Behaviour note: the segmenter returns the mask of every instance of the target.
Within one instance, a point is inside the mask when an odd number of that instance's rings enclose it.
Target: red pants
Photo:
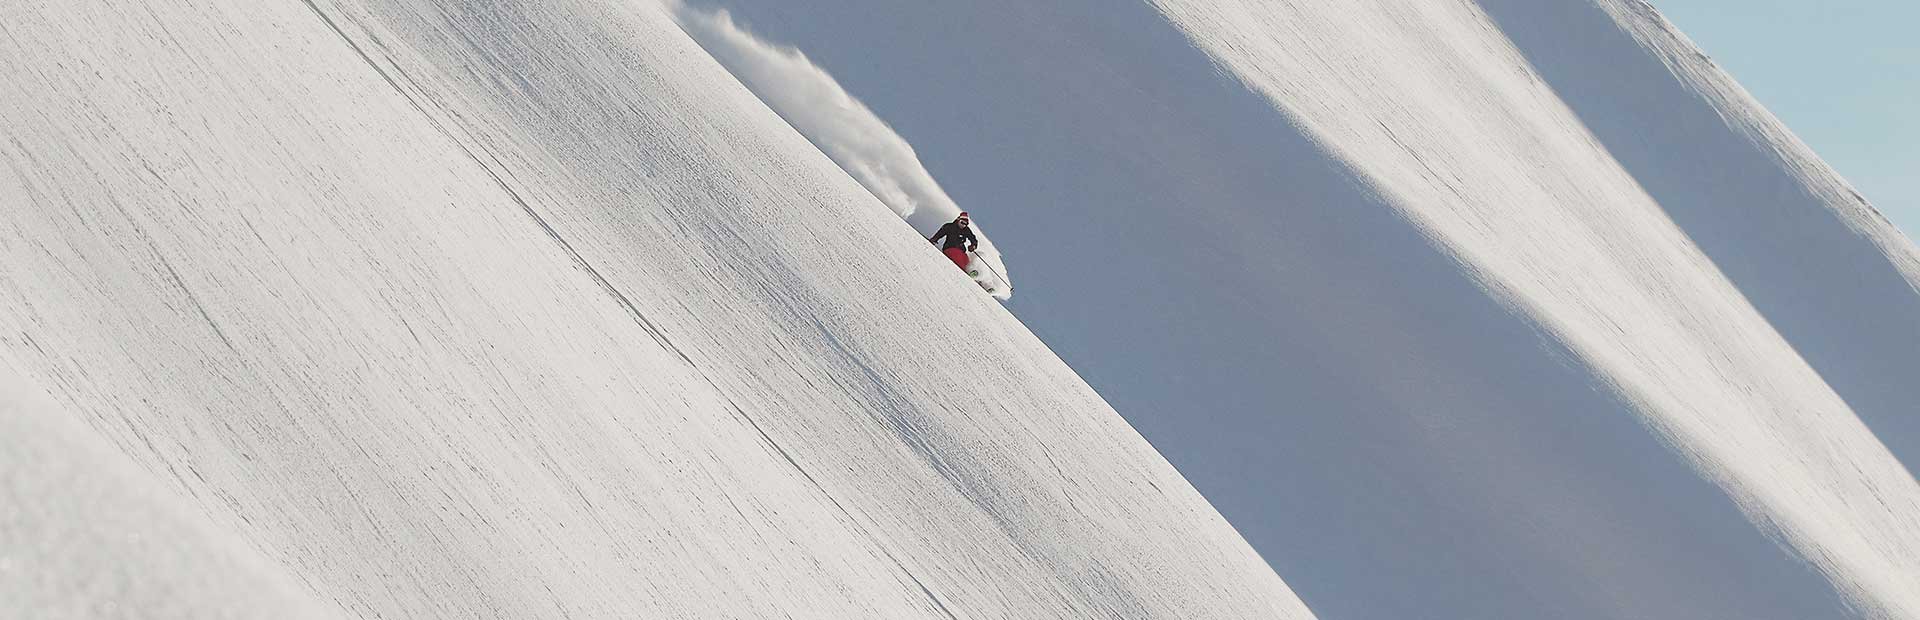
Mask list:
[[[970,263],[970,258],[965,248],[955,247],[943,249],[943,253],[959,267],[963,271],[967,269]]]

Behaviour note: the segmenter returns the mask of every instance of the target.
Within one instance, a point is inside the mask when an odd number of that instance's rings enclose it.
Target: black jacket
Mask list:
[[[946,241],[942,246],[942,250],[958,247],[962,247],[971,252],[979,244],[970,227],[951,222],[942,226],[928,241],[935,243],[940,243],[940,238],[945,237]]]

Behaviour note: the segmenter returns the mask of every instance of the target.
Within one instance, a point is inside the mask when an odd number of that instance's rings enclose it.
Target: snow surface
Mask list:
[[[1486,287],[1559,341],[1731,495],[1761,526],[1775,529],[1838,583],[1851,601],[1879,615],[1920,616],[1920,486],[1839,397],[1633,176],[1596,143],[1579,119],[1542,88],[1524,88],[1525,75],[1499,75],[1490,68],[1519,66],[1525,59],[1496,36],[1484,14],[1467,5],[1357,7],[1337,21],[1289,8],[1238,2],[1166,2],[1161,7],[1249,87],[1273,99],[1361,174],[1429,237],[1463,262]],[[1300,49],[1293,28],[1345,43],[1341,48]],[[1843,291],[1860,305],[1916,290],[1880,287],[1867,299],[1857,287]],[[1643,19],[1628,7],[1605,4],[1630,28]],[[1373,112],[1395,106],[1421,110],[1429,119]],[[1297,75],[1327,76],[1319,88],[1303,88]],[[1798,210],[1837,219],[1836,212],[1802,204]],[[1829,252],[1802,252],[1797,261],[1826,260]],[[1856,253],[1867,239],[1838,239]],[[1815,244],[1820,238],[1795,232],[1798,243]],[[1827,267],[1844,272],[1851,264],[1827,259]],[[1898,332],[1915,333],[1911,325],[1888,324]],[[1551,174],[1529,169],[1548,161]],[[1367,62],[1365,54],[1394,62]],[[1594,19],[1587,29],[1610,25]]]
[[[1012,307],[1197,484],[1323,618],[1743,618],[1920,617],[1920,490],[1896,456],[1914,463],[1920,360],[1920,254],[1644,4],[1585,0],[1448,2],[1158,2],[1143,8],[1089,0],[956,2],[906,8],[877,0],[795,4],[768,0],[716,0],[747,27],[803,50],[909,139],[954,197],[998,218],[1001,244],[1023,250],[1023,296]]]
[[[925,168],[910,144],[827,73],[797,50],[773,44],[738,27],[727,12],[696,9],[676,1],[665,2],[678,24],[759,98],[851,176],[925,235],[930,235],[964,212]],[[971,227],[978,242],[973,257],[987,264],[975,278],[997,299],[1010,299],[1013,286],[1001,253],[977,222]]]
[[[302,585],[312,608],[366,617],[1312,617],[1275,574],[1194,490],[1065,365],[868,192],[765,107],[650,2],[305,2],[48,0],[11,3],[0,21],[0,131],[0,342],[25,379],[49,393],[48,424],[84,422],[162,484],[144,491],[194,505],[215,525],[197,531],[210,541],[125,567],[160,572],[136,589],[170,609],[254,611],[272,592],[212,590],[171,568],[264,561]],[[53,608],[87,608],[103,575],[90,559],[30,590]],[[97,502],[48,487],[25,487],[52,517],[88,522]],[[101,525],[146,538],[183,529],[180,518]],[[108,502],[143,489],[133,474],[105,471]],[[5,436],[0,450],[39,449],[36,438]]]
[[[0,601],[6,601],[0,616],[46,620],[100,618],[200,619],[205,618],[327,618],[339,614],[314,600],[281,567],[266,560],[231,531],[220,529],[186,498],[175,494],[69,413],[57,410],[38,390],[0,362]]]
[[[1920,488],[1906,464],[1920,459],[1920,253],[1644,3],[1614,0],[977,2],[718,0],[687,9],[723,9],[857,101],[952,201],[988,221],[1023,263],[1018,313],[1182,469],[1177,473],[1056,355],[936,253],[804,125],[675,23],[673,6],[647,1],[207,0],[22,0],[0,10],[0,386],[1,593],[47,615],[518,617],[1920,618]]]

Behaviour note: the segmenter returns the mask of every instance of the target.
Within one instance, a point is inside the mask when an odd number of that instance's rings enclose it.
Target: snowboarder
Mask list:
[[[946,239],[941,251],[963,271],[968,271],[970,260],[969,254],[977,248],[978,242],[970,226],[969,215],[962,211],[955,220],[942,226],[928,241],[940,246],[942,237]]]

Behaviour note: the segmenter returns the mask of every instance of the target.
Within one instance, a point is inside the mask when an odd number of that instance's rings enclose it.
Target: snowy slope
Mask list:
[[[593,2],[83,2],[15,2],[0,25],[0,109],[8,113],[0,148],[0,344],[68,425],[82,420],[164,484],[161,500],[197,503],[213,541],[177,565],[265,561],[305,587],[313,609],[383,617],[1311,617],[1291,592],[1205,501],[1059,360],[845,173],[759,102],[652,5]],[[156,593],[181,610],[257,609],[250,594],[193,587]],[[92,567],[81,565],[35,592],[59,605],[84,604]],[[129,536],[163,536],[177,519],[122,524]],[[80,516],[89,507],[48,488],[44,506]]]
[[[1535,2],[1484,2],[1490,17],[1505,25],[1519,48],[1594,135],[1745,296],[1910,469],[1920,461],[1920,384],[1911,381],[1920,358],[1920,251],[1822,161],[1647,4],[1615,2],[1557,8]],[[1675,156],[1675,152],[1705,152],[1711,157]],[[1612,18],[1616,27],[1593,27]]]
[[[822,69],[797,50],[771,43],[738,27],[727,12],[696,9],[677,1],[664,2],[682,29],[763,102],[864,187],[925,235],[931,235],[963,212],[926,169],[909,143]],[[1001,253],[976,221],[971,228],[978,241],[972,259],[984,263],[967,270],[994,298],[1009,300],[1013,287]]]
[[[1486,15],[1465,5],[1357,8],[1337,21],[1270,5],[1166,2],[1162,8],[1251,87],[1281,104],[1488,286],[1592,367],[1660,433],[1732,495],[1758,524],[1773,528],[1835,580],[1853,602],[1876,614],[1920,617],[1920,486],[1844,402],[1637,180],[1677,171],[1627,172],[1550,92],[1518,75],[1499,75],[1490,68],[1520,66],[1525,59],[1502,38],[1473,35],[1492,31]],[[1880,228],[1880,236],[1824,238],[1797,229],[1790,233],[1801,244],[1836,249],[1794,252],[1795,258],[1833,273],[1853,273],[1854,261],[1835,260],[1899,237],[1829,188],[1826,204],[1799,205],[1794,219],[1830,218]],[[1879,287],[1841,289],[1835,301],[1863,309],[1911,299],[1914,289],[1896,280]],[[1912,335],[1912,320],[1853,326],[1854,334]],[[1914,370],[1917,352],[1880,357],[1880,368]],[[1632,27],[1641,19],[1628,7],[1605,4]],[[1346,42],[1339,48],[1298,46],[1301,38]],[[1312,90],[1288,76],[1329,76]],[[1420,110],[1421,115],[1377,113],[1397,106]],[[1911,262],[1911,246],[1901,244],[1896,255]],[[1583,31],[1614,26],[1596,18]],[[1805,171],[1783,166],[1775,177]],[[1772,195],[1751,202],[1780,204]]]
[[[1023,292],[1012,308],[1181,468],[1178,474],[1043,344],[938,256],[852,175],[677,26],[665,4],[635,1],[23,1],[0,10],[0,358],[6,358],[0,541],[62,568],[33,574],[0,562],[0,595],[51,615],[348,615],[394,617],[1297,617],[1358,618],[1920,618],[1920,490],[1908,465],[1920,459],[1920,253],[1645,4],[1615,0],[979,2],[713,0],[767,40],[796,46],[913,144],[910,152],[1020,260]],[[243,573],[254,587],[216,588]]]
[[[0,565],[0,600],[6,601],[4,616],[47,620],[93,618],[325,618],[339,615],[311,598],[281,567],[268,562],[233,532],[219,529],[185,497],[175,494],[73,416],[59,410],[9,366],[0,366],[0,548],[6,551]]]
[[[1783,129],[1640,4],[1570,0],[1460,3],[1156,2],[1149,8],[1090,1],[949,3],[905,9],[878,0],[808,4],[720,0],[746,26],[804,50],[909,138],[956,199],[995,219],[1002,245],[1026,250],[1022,297],[1011,306],[1192,478],[1323,618],[1793,618],[1920,616],[1920,493],[1908,468],[1920,360],[1916,252]]]

